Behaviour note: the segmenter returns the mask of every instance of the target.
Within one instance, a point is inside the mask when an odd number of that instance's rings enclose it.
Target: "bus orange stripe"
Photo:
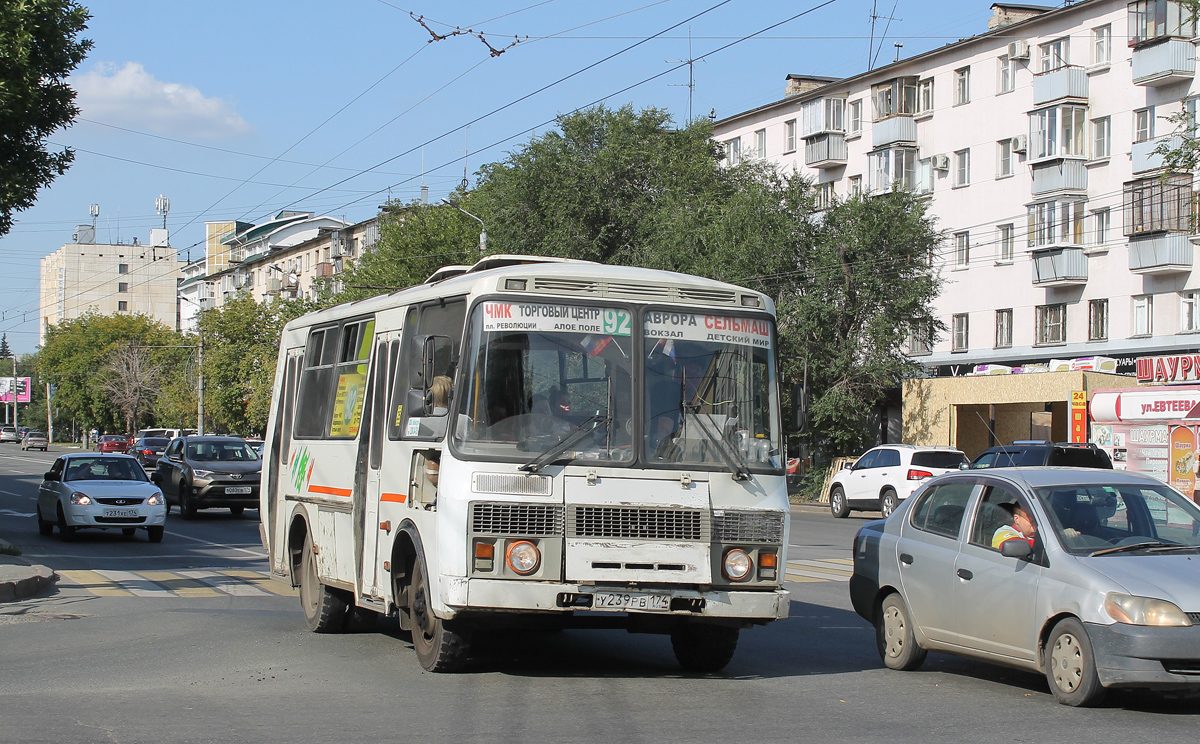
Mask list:
[[[352,494],[352,489],[345,489],[315,485],[310,485],[307,490],[311,493],[316,493],[350,498]]]
[[[404,503],[406,500],[406,494],[400,493],[381,493],[381,501],[387,502]]]

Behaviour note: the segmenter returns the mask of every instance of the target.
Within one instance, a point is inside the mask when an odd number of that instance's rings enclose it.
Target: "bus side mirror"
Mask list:
[[[809,405],[810,391],[806,384],[797,382],[792,389],[791,404],[787,434],[792,435],[802,435],[808,432],[809,422]]]
[[[446,336],[438,336],[432,335],[423,337],[421,366],[422,374],[422,386],[424,390],[429,390],[432,386],[434,378],[440,376],[451,376],[453,369],[453,351],[451,339]]]

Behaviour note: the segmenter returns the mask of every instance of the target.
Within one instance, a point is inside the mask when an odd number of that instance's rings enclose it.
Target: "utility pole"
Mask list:
[[[203,366],[203,336],[200,334],[198,348],[198,395],[197,418],[197,435],[204,435],[204,382],[202,366]]]
[[[692,47],[691,28],[689,25],[689,45],[688,58],[684,60],[668,60],[668,63],[675,64],[687,64],[689,69],[689,81],[687,85],[672,84],[668,87],[686,87],[689,89],[688,110],[688,121],[690,122],[693,117],[693,98],[695,89],[694,76],[694,65],[697,60],[692,57]]]
[[[53,425],[51,403],[51,386],[49,382],[46,382],[46,401],[47,423],[47,442],[53,442]]]
[[[13,368],[13,415],[12,419],[14,428],[18,426],[18,388],[19,382],[17,376],[17,358],[14,352],[12,356]]]

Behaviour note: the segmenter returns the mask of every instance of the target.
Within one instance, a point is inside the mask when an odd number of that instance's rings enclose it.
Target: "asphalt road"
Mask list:
[[[1039,676],[932,653],[918,673],[883,670],[874,648],[872,629],[851,611],[844,578],[853,532],[868,516],[833,521],[827,512],[796,511],[788,573],[793,599],[790,619],[743,633],[738,652],[724,674],[704,677],[681,673],[666,638],[597,630],[483,637],[466,671],[449,676],[425,673],[395,622],[381,621],[376,632],[319,636],[306,632],[295,596],[279,582],[267,580],[253,512],[238,520],[219,510],[190,523],[171,517],[162,545],[85,531],[76,544],[38,536],[31,513],[40,475],[55,455],[26,454],[0,447],[0,537],[21,546],[28,556],[67,575],[48,595],[0,606],[0,742],[288,742],[377,740],[548,742],[580,741],[889,742],[1195,741],[1200,720],[1200,703],[1118,694],[1105,708],[1078,711],[1057,705]]]

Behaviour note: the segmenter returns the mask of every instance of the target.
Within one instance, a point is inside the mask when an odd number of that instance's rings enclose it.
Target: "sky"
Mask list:
[[[71,78],[81,112],[74,125],[51,136],[52,148],[73,147],[77,156],[70,170],[40,192],[35,206],[17,215],[13,230],[0,240],[9,278],[0,282],[0,328],[17,354],[35,352],[38,338],[39,259],[71,241],[76,226],[90,223],[89,205],[98,204],[97,242],[143,242],[162,221],[154,206],[160,193],[171,200],[166,227],[181,258],[202,256],[203,222],[236,219],[257,223],[284,209],[311,211],[357,222],[372,217],[387,199],[416,200],[423,182],[436,202],[479,170],[553,127],[554,117],[597,104],[666,108],[681,125],[692,115],[723,118],[782,98],[788,73],[843,77],[915,54],[986,31],[992,0],[610,0],[602,3],[573,0],[206,0],[200,3],[94,0],[84,3],[92,15],[84,36],[96,44]]]

